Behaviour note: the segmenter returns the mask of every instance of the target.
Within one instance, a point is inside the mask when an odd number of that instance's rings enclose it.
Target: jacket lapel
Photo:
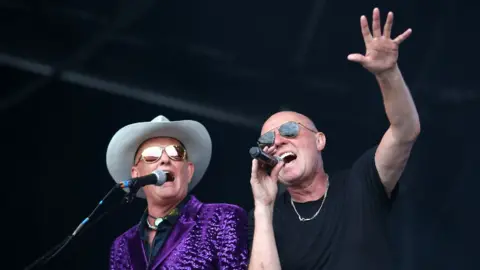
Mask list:
[[[138,226],[137,227],[133,233],[135,233],[130,237],[129,237],[127,241],[128,249],[130,252],[131,264],[132,262],[133,269],[146,269],[147,263],[147,259],[145,253],[144,245],[143,244],[140,236],[140,232]]]
[[[193,228],[196,223],[194,218],[201,207],[202,203],[197,200],[193,195],[191,198],[187,204],[186,204],[182,213],[165,243],[155,261],[153,269],[159,266],[188,234],[191,229]]]

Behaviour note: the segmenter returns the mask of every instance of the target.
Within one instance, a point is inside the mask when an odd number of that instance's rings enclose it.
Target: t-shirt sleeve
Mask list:
[[[392,192],[389,196],[384,187],[381,181],[375,162],[375,155],[378,145],[369,149],[360,156],[355,162],[352,167],[351,175],[350,177],[352,181],[355,181],[354,188],[362,190],[366,196],[371,196],[374,201],[378,203],[384,204],[390,207],[392,203],[395,199],[398,192],[398,182],[397,184]]]

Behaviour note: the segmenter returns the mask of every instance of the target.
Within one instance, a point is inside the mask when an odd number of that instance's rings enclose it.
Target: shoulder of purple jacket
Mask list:
[[[246,213],[246,212],[243,208],[239,206],[234,204],[224,203],[204,203],[204,208],[214,209],[218,209],[222,211],[229,211],[238,212],[239,214]]]
[[[129,238],[133,237],[137,234],[138,230],[138,224],[136,224],[130,228],[116,238],[116,240],[120,239],[121,238]]]
[[[235,219],[240,221],[240,222],[248,220],[248,215],[246,211],[241,207],[237,205],[225,203],[205,203],[202,207],[199,212],[199,218],[205,218],[205,216],[221,216],[223,220],[226,219]]]

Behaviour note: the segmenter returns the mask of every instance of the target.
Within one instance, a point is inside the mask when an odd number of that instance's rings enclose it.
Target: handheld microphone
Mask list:
[[[276,166],[279,161],[281,161],[282,160],[278,157],[273,156],[266,153],[258,147],[251,147],[249,151],[251,157],[258,160],[264,164],[269,166],[273,168],[274,167]]]
[[[151,174],[143,176],[120,182],[119,185],[122,188],[127,188],[135,190],[137,190],[142,187],[148,185],[155,185],[160,186],[164,184],[167,180],[167,178],[171,178],[171,177],[168,172],[164,172],[164,171],[159,169],[152,172]]]

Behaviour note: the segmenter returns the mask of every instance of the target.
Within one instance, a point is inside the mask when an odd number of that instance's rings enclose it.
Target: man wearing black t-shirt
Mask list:
[[[265,167],[256,160],[252,162],[251,184],[256,207],[250,214],[250,242],[251,248],[250,269],[295,269],[348,270],[352,269],[387,270],[392,269],[386,230],[387,217],[399,179],[404,169],[415,141],[420,131],[419,117],[412,98],[397,65],[398,47],[411,33],[410,29],[394,39],[390,38],[393,14],[388,14],[383,33],[381,33],[379,10],[374,8],[371,34],[366,17],[361,16],[361,27],[366,46],[366,55],[350,54],[347,59],[358,63],[375,75],[380,87],[390,125],[379,145],[368,150],[356,160],[348,170],[332,174],[325,173],[321,152],[326,144],[325,135],[317,130],[313,122],[305,116],[294,112],[279,112],[270,117],[263,126],[258,143],[266,153],[283,158],[268,174]],[[277,180],[286,185],[286,192],[277,196]]]

